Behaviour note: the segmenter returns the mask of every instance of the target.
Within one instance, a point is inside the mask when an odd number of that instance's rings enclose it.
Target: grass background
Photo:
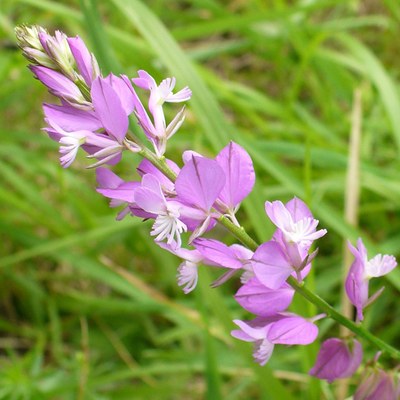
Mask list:
[[[39,24],[51,31],[59,28],[70,36],[81,35],[98,58],[104,74],[110,71],[135,76],[138,69],[146,69],[159,80],[176,75],[179,88],[189,84],[193,92],[184,126],[170,142],[167,155],[178,163],[183,150],[192,149],[213,156],[232,138],[250,152],[258,175],[255,189],[238,214],[242,223],[258,241],[268,240],[273,230],[263,211],[264,200],[288,200],[295,195],[305,199],[329,235],[319,241],[320,250],[309,285],[338,308],[340,304],[344,241],[362,236],[371,252],[400,254],[400,185],[399,178],[400,110],[399,82],[400,66],[400,5],[396,0],[306,1],[217,0],[155,1],[123,0],[92,1],[0,0],[0,12],[0,399],[211,399],[335,399],[335,388],[307,376],[318,346],[287,348],[279,345],[267,367],[261,368],[252,362],[250,345],[234,341],[229,334],[233,319],[247,316],[231,298],[239,284],[233,281],[215,291],[208,287],[215,271],[201,270],[199,288],[185,297],[174,281],[179,260],[157,248],[149,238],[150,224],[131,218],[116,223],[114,210],[110,210],[105,199],[95,193],[94,171],[84,169],[88,162],[81,156],[68,171],[58,165],[57,143],[51,142],[43,132],[42,101],[53,101],[42,86],[33,79],[15,43],[13,29],[16,24]],[[360,179],[352,183],[361,189],[357,227],[345,222],[344,213],[352,108],[356,89],[361,92],[362,138],[360,153]],[[395,346],[400,343],[399,308],[396,304],[400,287],[400,273],[394,271],[385,282],[386,289],[380,300],[369,309],[365,323],[372,331]],[[126,156],[116,171],[131,180],[138,160]],[[327,320],[320,323],[320,339],[339,333],[336,325]],[[293,309],[309,316],[316,310],[297,298]],[[221,228],[214,232],[219,239],[234,242]],[[377,351],[365,343],[366,360]],[[393,360],[382,358],[386,366],[393,366]],[[349,389],[353,393],[357,376]]]

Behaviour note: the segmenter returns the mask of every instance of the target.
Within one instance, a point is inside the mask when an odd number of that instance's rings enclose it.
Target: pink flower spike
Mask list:
[[[330,383],[337,379],[351,377],[356,372],[362,361],[363,352],[361,344],[355,338],[350,342],[335,338],[330,338],[322,343],[315,365],[310,371],[309,374],[320,379],[325,379]]]

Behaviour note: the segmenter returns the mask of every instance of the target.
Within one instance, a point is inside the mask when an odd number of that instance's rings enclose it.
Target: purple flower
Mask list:
[[[140,88],[150,91],[150,95],[148,107],[153,119],[152,121],[134,90],[135,112],[139,123],[148,138],[153,144],[156,154],[160,157],[165,153],[167,140],[175,134],[182,124],[184,120],[184,108],[182,108],[168,125],[166,123],[163,108],[163,102],[181,102],[189,100],[191,96],[190,88],[186,87],[173,95],[173,91],[175,84],[175,78],[168,78],[162,81],[159,87],[153,79],[146,71],[138,71],[139,78],[132,79],[133,83]]]
[[[357,319],[362,322],[363,318],[363,309],[377,298],[381,293],[383,288],[369,298],[368,290],[369,288],[369,280],[374,277],[379,277],[385,275],[395,268],[397,264],[396,259],[390,255],[383,255],[379,254],[368,261],[366,249],[360,237],[357,242],[357,248],[353,247],[350,243],[348,245],[355,258],[351,266],[345,282],[345,287],[347,295],[351,302],[356,307],[357,313]]]
[[[383,370],[379,368],[373,367],[370,371],[365,374],[363,378],[361,383],[357,389],[354,395],[354,400],[394,400],[398,399],[398,394],[395,387],[392,376]]]
[[[170,246],[175,241],[179,248],[181,245],[181,239],[180,235],[187,230],[187,228],[180,218],[180,212],[181,206],[178,202],[171,200],[167,200],[162,190],[159,180],[154,176],[150,174],[145,174],[142,179],[141,187],[137,188],[134,195],[136,204],[146,212],[157,215],[156,216],[151,233],[152,236],[156,236],[155,241],[161,241],[165,239]]]
[[[314,323],[295,314],[287,313],[279,313],[272,316],[266,317],[258,317],[251,321],[234,320],[233,322],[239,326],[240,330],[235,330],[231,332],[232,336],[238,339],[254,343],[254,350],[253,354],[255,361],[261,365],[265,365],[271,356],[275,344],[296,345],[306,345],[312,343],[316,338],[318,334],[318,329]],[[320,318],[320,315],[313,319]]]
[[[318,354],[316,362],[314,366],[309,373],[314,376],[320,379],[325,379],[330,383],[337,379],[350,377],[356,372],[362,361],[363,352],[361,344],[355,339],[350,342],[335,338],[330,338],[322,343],[321,348]]]
[[[239,145],[232,141],[228,145],[224,147],[216,157],[215,160],[222,169],[226,177],[225,184],[221,191],[215,204],[216,208],[231,218],[234,223],[237,223],[234,215],[243,199],[249,195],[255,183],[255,174],[252,161],[248,153]],[[202,155],[191,150],[184,152],[182,157],[185,165],[194,157],[203,157]]]
[[[294,198],[285,205],[281,201],[265,202],[265,209],[268,216],[278,229],[273,238],[282,244],[289,259],[294,268],[298,271],[302,269],[309,264],[309,261],[305,263],[305,259],[311,246],[313,241],[325,235],[327,231],[323,229],[317,231],[316,228],[319,222],[318,220],[314,219],[308,207],[300,199]]]
[[[216,161],[202,157],[193,157],[181,170],[175,183],[175,188],[177,195],[176,200],[182,204],[181,212],[182,218],[190,231],[193,231],[190,241],[201,235],[208,229],[213,226],[213,219],[219,216],[212,208],[225,183],[225,175],[222,169]]]
[[[266,212],[272,221],[278,228],[271,241],[262,244],[256,251],[251,261],[254,272],[258,280],[267,287],[271,289],[277,289],[281,287],[288,277],[292,274],[296,276],[299,282],[302,281],[309,271],[311,262],[317,253],[315,250],[312,254],[308,254],[312,241],[326,234],[326,230],[315,231],[319,221],[313,218],[309,208],[300,200],[295,198],[285,205],[279,201],[271,202],[266,202],[265,206]]]

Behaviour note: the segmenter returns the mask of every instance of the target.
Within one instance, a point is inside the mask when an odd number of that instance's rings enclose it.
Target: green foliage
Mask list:
[[[399,176],[400,114],[398,45],[400,9],[396,1],[230,1],[107,0],[103,1],[2,0],[0,11],[0,206],[0,399],[89,399],[166,399],[335,398],[332,389],[306,375],[315,358],[315,349],[279,348],[266,368],[253,365],[250,346],[231,339],[232,319],[244,316],[231,297],[237,286],[233,281],[218,289],[208,288],[215,271],[201,271],[198,293],[185,296],[175,284],[175,273],[179,260],[161,251],[148,236],[149,224],[129,218],[121,222],[114,221],[115,213],[95,191],[94,175],[82,157],[67,171],[58,166],[56,145],[42,132],[41,103],[52,99],[32,77],[15,43],[13,27],[21,23],[42,25],[50,30],[59,29],[70,35],[81,34],[97,57],[104,71],[123,72],[133,77],[138,68],[147,70],[159,80],[166,76],[176,76],[179,88],[188,85],[193,91],[185,124],[170,143],[168,157],[178,161],[183,150],[191,148],[212,156],[231,139],[243,145],[253,158],[257,172],[256,190],[244,203],[239,216],[244,225],[259,241],[268,239],[273,230],[262,209],[264,200],[287,200],[295,195],[305,199],[330,234],[320,242],[320,253],[314,265],[314,285],[318,293],[338,307],[340,296],[343,241],[363,236],[371,252],[388,252],[400,256],[400,185]],[[358,229],[345,222],[343,211],[351,113],[356,88],[362,91],[361,197]],[[368,310],[366,323],[376,335],[394,344],[399,340],[398,309],[394,304],[400,285],[400,272],[394,271],[388,278],[384,296]],[[133,161],[126,156],[117,170],[127,178],[131,177]],[[330,321],[321,322],[321,334],[331,334],[333,327]],[[299,298],[296,309],[310,311]],[[222,239],[228,235],[221,229],[216,232]],[[367,347],[367,358],[376,350]]]

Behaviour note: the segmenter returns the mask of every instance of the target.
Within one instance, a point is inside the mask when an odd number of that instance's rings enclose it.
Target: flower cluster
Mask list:
[[[153,77],[145,71],[138,71],[138,76],[132,79],[124,75],[102,75],[96,59],[79,37],[67,37],[63,32],[56,32],[54,37],[41,27],[19,27],[17,31],[18,42],[24,54],[32,64],[30,68],[34,75],[60,100],[60,104],[44,104],[46,133],[60,145],[60,162],[63,167],[68,167],[73,163],[80,148],[96,161],[91,167],[96,168],[98,192],[110,200],[110,207],[120,207],[117,220],[129,215],[152,221],[151,235],[159,246],[182,259],[177,274],[178,283],[186,294],[195,289],[198,279],[198,269],[202,264],[224,271],[212,286],[219,286],[241,271],[240,286],[234,298],[245,311],[256,315],[252,320],[234,320],[239,329],[231,331],[234,337],[254,344],[254,359],[262,366],[268,361],[276,344],[291,345],[308,345],[317,338],[318,329],[314,322],[326,315],[322,314],[308,319],[288,311],[293,299],[296,285],[301,285],[310,271],[312,262],[318,253],[313,243],[328,232],[317,228],[319,223],[304,202],[295,197],[284,205],[281,201],[265,202],[265,214],[277,228],[270,241],[249,248],[240,244],[229,245],[203,235],[222,221],[243,232],[235,215],[241,203],[252,191],[255,181],[255,171],[249,154],[237,143],[229,142],[214,159],[192,151],[183,152],[181,167],[164,156],[168,140],[177,132],[184,120],[185,107],[181,108],[170,122],[166,122],[163,103],[181,103],[190,99],[192,94],[188,86],[174,94],[175,78],[167,78],[158,85]],[[381,292],[368,297],[369,278],[383,276],[396,267],[394,256],[378,255],[368,261],[365,247],[360,238],[356,248],[349,244],[355,259],[350,269],[345,286],[348,297],[357,310],[357,322],[363,321],[363,311]],[[362,362],[363,351],[360,341],[350,338],[330,338],[323,343],[311,375],[331,381],[353,375]],[[388,374],[381,369],[376,369],[367,373],[355,396],[356,399],[377,398],[375,394],[398,392]],[[119,162],[124,150],[141,154],[144,158],[136,168],[141,179],[135,181],[125,181],[103,165],[113,165]],[[134,117],[152,147],[152,152],[129,130],[130,117]],[[137,93],[143,89],[148,95],[148,102],[144,106]]]

